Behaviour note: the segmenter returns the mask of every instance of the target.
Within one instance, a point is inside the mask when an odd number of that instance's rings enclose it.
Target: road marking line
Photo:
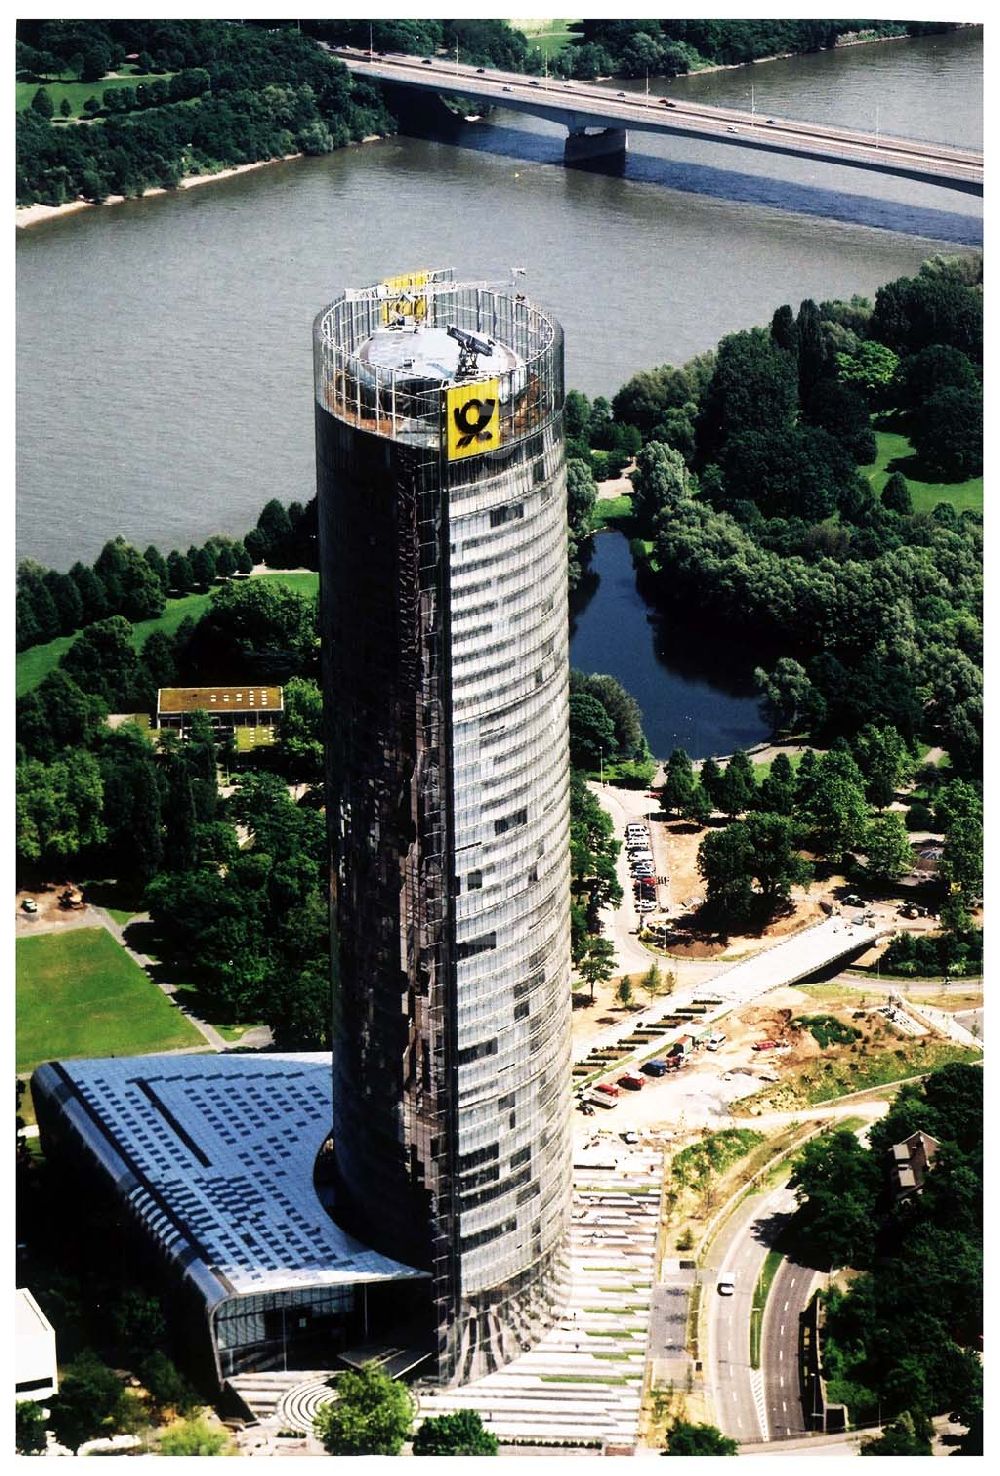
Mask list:
[[[784,1336],[785,1332],[785,1324],[781,1324],[779,1336]]]
[[[783,1311],[787,1312],[787,1311],[789,1307],[789,1302],[787,1299],[784,1304]]]
[[[785,1350],[781,1349],[783,1350],[779,1350],[779,1361],[783,1361],[783,1351]]]

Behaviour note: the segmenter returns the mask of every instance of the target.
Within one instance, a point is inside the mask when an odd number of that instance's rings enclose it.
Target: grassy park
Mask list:
[[[929,511],[940,502],[951,503],[958,513],[967,510],[983,512],[983,479],[981,475],[959,483],[940,483],[923,481],[910,441],[902,434],[884,430],[876,430],[877,454],[874,462],[860,469],[868,478],[874,490],[880,494],[890,474],[898,470],[907,480],[915,512]]]
[[[79,631],[72,635],[60,637],[16,654],[16,696],[20,697],[35,687],[57,666],[62,656],[79,636]],[[197,621],[205,613],[214,592],[210,591],[168,599],[164,613],[159,617],[133,624],[132,643],[137,652],[155,630],[172,636],[187,617]],[[281,584],[304,596],[314,597],[318,590],[318,574],[314,572],[286,572],[274,571],[252,577]]]
[[[40,86],[49,94],[58,117],[61,101],[68,99],[72,111],[69,117],[78,118],[83,115],[83,106],[88,98],[95,97],[100,101],[105,91],[148,84],[158,80],[169,81],[172,73],[147,74],[126,72],[121,75],[109,75],[95,82],[85,82],[58,79],[42,83],[34,82],[16,82],[16,110],[21,111],[29,107]]]
[[[17,940],[16,1071],[26,1072],[48,1059],[140,1054],[200,1045],[203,1038],[105,929],[77,928]]]

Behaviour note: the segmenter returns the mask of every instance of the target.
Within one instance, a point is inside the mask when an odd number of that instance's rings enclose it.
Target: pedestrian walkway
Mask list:
[[[571,1288],[568,1308],[558,1324],[527,1354],[484,1378],[457,1389],[416,1388],[421,1419],[464,1409],[474,1409],[501,1443],[574,1444],[579,1447],[630,1446],[636,1442],[647,1351],[662,1182],[662,1161],[658,1153],[630,1151],[603,1135],[578,1157],[570,1244]]]

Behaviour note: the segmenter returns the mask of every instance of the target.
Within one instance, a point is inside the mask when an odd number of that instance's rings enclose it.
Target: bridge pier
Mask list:
[[[564,163],[569,165],[618,157],[624,162],[628,145],[628,134],[625,128],[607,128],[588,133],[585,127],[570,127],[564,149]]]

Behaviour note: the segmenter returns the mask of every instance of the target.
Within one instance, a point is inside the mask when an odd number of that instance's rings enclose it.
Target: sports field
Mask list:
[[[204,1039],[104,928],[76,928],[19,939],[16,945],[17,994],[16,1007],[16,1071],[24,1072],[49,1059],[142,1054],[202,1044]]]

